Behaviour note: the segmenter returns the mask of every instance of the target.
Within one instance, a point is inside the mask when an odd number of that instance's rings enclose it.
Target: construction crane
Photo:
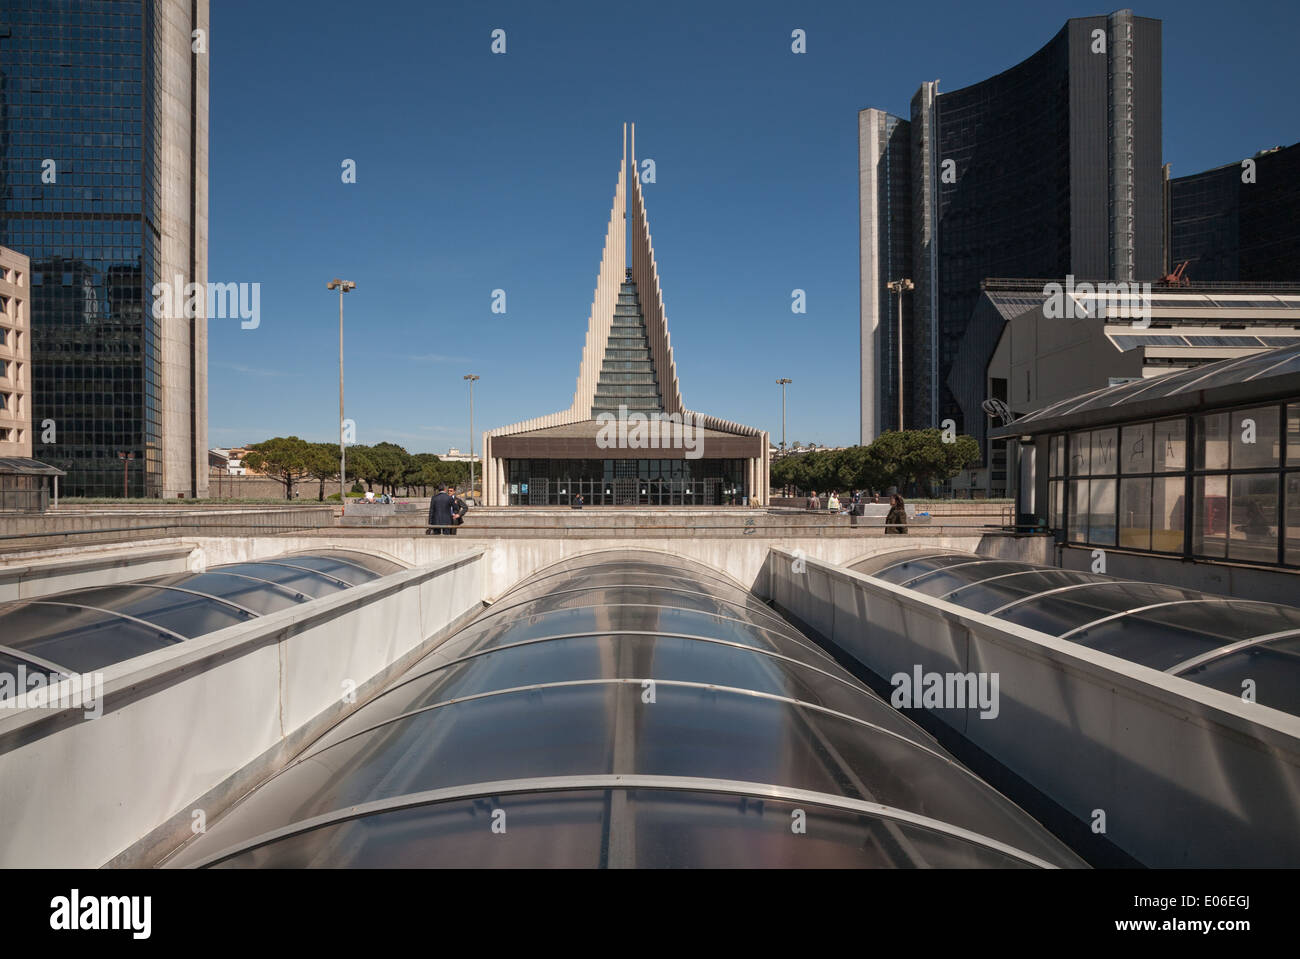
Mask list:
[[[1184,274],[1186,269],[1191,261],[1183,261],[1175,268],[1173,272],[1165,274],[1156,281],[1156,285],[1163,287],[1183,287],[1190,286],[1190,279],[1186,278]]]

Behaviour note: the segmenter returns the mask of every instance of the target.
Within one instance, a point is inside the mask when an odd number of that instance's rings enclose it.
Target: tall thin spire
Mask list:
[[[631,127],[632,214],[630,218],[631,248],[629,261],[632,280],[636,285],[647,331],[650,350],[665,413],[681,413],[684,409],[669,336],[663,299],[641,186],[635,143],[635,123]]]

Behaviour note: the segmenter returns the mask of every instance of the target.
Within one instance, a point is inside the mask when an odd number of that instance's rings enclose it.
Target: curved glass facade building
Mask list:
[[[92,587],[0,605],[0,699],[7,688],[21,688],[17,678],[25,675],[86,673],[376,579],[401,568],[391,561],[352,551],[320,550],[277,558],[215,566],[203,572],[185,572],[123,584]]]
[[[529,577],[462,630],[338,724],[171,858],[175,866],[571,866],[575,867],[756,866],[1081,866],[1082,862],[1029,816],[982,781],[743,587],[715,571],[663,553],[621,549],[564,560]]]
[[[1118,10],[1108,15],[1072,18],[1039,50],[991,78],[942,94],[937,80],[922,82],[905,117],[870,108],[859,113],[860,281],[862,372],[861,442],[865,444],[885,430],[898,429],[900,385],[904,387],[904,428],[934,427],[951,417],[960,431],[985,441],[986,373],[1002,328],[972,320],[983,280],[994,277],[1153,281],[1164,272],[1161,83],[1161,21]],[[903,332],[899,340],[899,302],[886,284],[912,278],[916,289],[903,295]],[[1006,383],[1001,400],[1018,403],[1017,384]],[[899,348],[905,372],[899,377]]]
[[[1247,678],[1255,682],[1256,702],[1300,716],[1300,608],[1225,597],[1183,588],[945,550],[913,549],[879,554],[852,566],[857,571],[980,612],[1238,696]]]

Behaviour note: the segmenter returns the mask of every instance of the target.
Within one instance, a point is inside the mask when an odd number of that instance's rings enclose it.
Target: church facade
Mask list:
[[[681,396],[640,181],[636,175],[635,128],[625,125],[623,152],[575,392],[569,409],[485,432],[483,488],[486,505],[572,506],[580,494],[585,506],[677,506],[766,505],[769,494],[770,445],[768,432],[686,409]]]

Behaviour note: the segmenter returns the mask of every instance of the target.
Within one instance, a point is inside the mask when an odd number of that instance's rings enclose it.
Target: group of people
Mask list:
[[[853,491],[847,508],[843,508],[837,492],[833,490],[828,493],[825,509],[843,515],[863,516],[867,493],[859,490]],[[885,521],[885,533],[908,533],[905,501],[901,494],[895,493],[890,498],[890,508]],[[819,511],[823,508],[821,499],[816,490],[812,490],[807,500],[806,509]],[[871,503],[880,504],[880,494],[871,494]]]
[[[440,534],[453,535],[457,533],[456,527],[462,524],[469,507],[465,500],[459,497],[455,486],[439,482],[436,494],[431,499],[426,535],[435,535]]]

